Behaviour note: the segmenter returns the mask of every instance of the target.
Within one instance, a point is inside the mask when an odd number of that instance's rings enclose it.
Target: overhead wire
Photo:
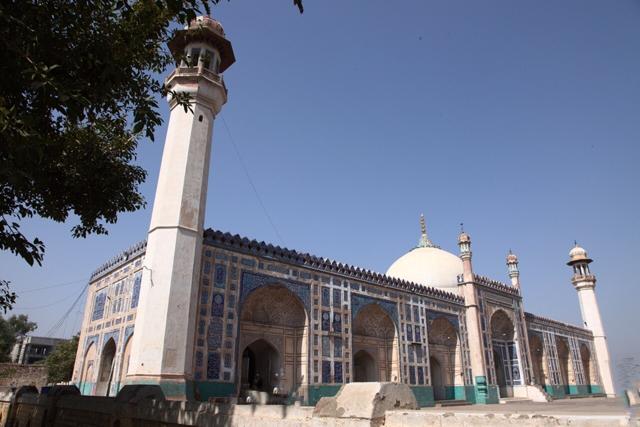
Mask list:
[[[231,133],[229,126],[224,118],[221,113],[220,117],[228,135],[235,152],[238,158],[245,175],[256,197],[261,208],[272,228],[281,245],[286,246],[284,240],[278,230],[272,218],[269,214],[250,175],[249,171],[237,145]]]
[[[74,308],[85,292],[89,286],[89,282],[86,284],[73,302],[69,308],[57,322],[53,324],[49,330],[46,335],[48,337],[52,337],[61,327],[65,323],[67,318]]]

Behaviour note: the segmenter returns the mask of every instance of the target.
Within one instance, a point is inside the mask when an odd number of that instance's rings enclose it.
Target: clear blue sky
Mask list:
[[[510,247],[520,258],[525,307],[528,311],[581,325],[576,293],[570,282],[567,254],[575,238],[589,251],[598,280],[597,293],[614,358],[640,353],[640,336],[637,325],[640,290],[638,275],[640,145],[640,4],[636,1],[402,1],[305,1],[306,12],[301,16],[289,0],[277,2],[230,0],[214,8],[235,48],[237,62],[225,73],[230,98],[222,113],[259,193],[283,241],[279,241],[247,179],[222,121],[216,121],[206,225],[383,272],[391,263],[417,243],[419,215],[424,211],[432,240],[454,253],[460,221],[473,238],[474,267],[478,273],[507,281],[504,257]],[[96,267],[128,246],[145,238],[166,128],[158,128],[156,143],[141,142],[138,160],[150,173],[142,190],[149,202],[149,209],[122,216],[109,235],[74,241],[68,232],[72,225],[33,220],[24,229],[42,239],[48,247],[43,267],[33,269],[9,254],[0,255],[1,277],[11,280],[20,297],[13,313],[26,313],[39,323],[42,335],[62,316]],[[80,310],[74,310],[57,334],[67,336],[78,330]],[[70,285],[30,292],[41,287],[76,281]]]

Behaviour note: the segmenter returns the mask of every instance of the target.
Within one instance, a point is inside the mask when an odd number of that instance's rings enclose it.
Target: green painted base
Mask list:
[[[76,384],[82,395],[92,395],[94,388],[94,383],[88,382],[81,382],[77,384]]]
[[[415,397],[419,407],[431,407],[435,405],[434,395],[433,390],[431,386],[410,386],[411,389]]]
[[[569,396],[585,396],[593,394],[598,394],[602,393],[602,387],[598,385],[544,385],[544,391],[555,399],[565,398]]]
[[[331,397],[336,395],[342,386],[340,385],[309,385],[308,392],[307,405],[311,406],[315,406],[318,401],[323,397]]]
[[[201,401],[207,401],[211,398],[220,397],[233,397],[236,395],[235,384],[231,383],[227,383],[203,381],[194,381],[195,389],[195,399]]]

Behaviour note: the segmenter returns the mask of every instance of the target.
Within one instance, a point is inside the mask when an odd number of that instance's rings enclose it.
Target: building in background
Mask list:
[[[64,339],[44,337],[29,336],[17,337],[17,342],[15,343],[10,356],[13,363],[24,364],[33,364],[43,360],[54,350],[56,346],[63,342],[68,341]]]
[[[90,282],[73,377],[84,395],[115,395],[124,384],[158,384],[171,399],[204,400],[216,397],[230,397],[245,401],[262,392],[268,399],[309,404],[336,393],[345,382],[390,381],[409,384],[422,407],[443,400],[462,400],[472,403],[496,403],[500,398],[525,397],[538,401],[569,396],[614,395],[606,340],[595,295],[595,277],[590,271],[586,251],[577,246],[571,250],[569,264],[573,269],[572,282],[578,292],[585,325],[578,327],[525,312],[517,255],[508,253],[506,262],[509,284],[477,274],[472,262],[471,237],[463,230],[458,236],[459,253],[445,252],[429,239],[423,218],[418,245],[392,263],[385,274],[203,227],[214,120],[228,97],[221,73],[236,60],[220,23],[205,16],[194,21],[169,44],[178,65],[166,80],[172,90],[189,94],[193,102],[191,112],[169,97],[171,111],[148,238],[95,271]]]

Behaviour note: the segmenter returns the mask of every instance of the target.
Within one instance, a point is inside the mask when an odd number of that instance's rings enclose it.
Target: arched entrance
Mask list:
[[[591,369],[591,356],[590,351],[586,344],[580,344],[580,355],[582,363],[584,374],[584,380],[585,384],[588,388],[588,392],[590,393],[592,392],[591,387],[592,382]]]
[[[133,334],[127,340],[125,344],[122,356],[120,368],[119,387],[120,389],[124,384],[128,369],[130,358],[131,344]]]
[[[253,291],[243,303],[240,318],[240,348],[237,380],[241,398],[250,390],[259,390],[271,394],[276,390],[278,394],[298,397],[302,392],[301,386],[308,384],[307,366],[308,350],[308,317],[303,304],[295,294],[285,287],[273,285],[263,287]]]
[[[376,367],[374,358],[365,350],[359,350],[354,356],[354,360],[353,364],[354,370],[354,382],[374,382],[378,381],[378,371]]]
[[[430,376],[434,394],[434,400],[442,400],[446,399],[445,384],[443,380],[443,376],[442,367],[440,363],[437,358],[432,356],[429,358],[430,368]]]
[[[398,342],[395,325],[387,313],[377,304],[371,303],[361,309],[357,314],[353,322],[353,332],[352,336],[354,360],[354,367],[356,363],[355,356],[364,350],[373,360],[373,365],[369,362],[369,367],[373,366],[377,368],[375,374],[367,374],[367,378],[376,378],[375,381],[390,381],[399,382]]]
[[[497,310],[491,318],[490,326],[494,358],[494,364],[496,375],[496,384],[499,386],[500,397],[513,397],[513,386],[521,383],[520,371],[518,361],[518,352],[516,344],[514,340],[515,329],[512,321],[505,311],[501,310]]]
[[[544,348],[542,340],[538,335],[529,335],[529,345],[531,353],[532,366],[534,375],[534,380],[535,384],[538,384],[543,386],[546,385],[546,373],[544,367]]]
[[[96,395],[103,396],[109,396],[113,375],[114,363],[116,351],[116,345],[114,340],[111,337],[104,346],[101,354],[100,369],[98,374],[98,378],[96,386]]]
[[[569,386],[570,382],[570,376],[569,376],[571,368],[570,361],[570,353],[567,341],[564,338],[556,337],[556,344],[561,385],[564,387],[565,394],[569,394],[570,390]]]
[[[279,386],[279,377],[282,369],[280,356],[277,350],[269,343],[263,339],[259,339],[246,347],[243,353],[242,360],[243,369],[242,372],[242,383],[250,389],[259,391],[272,392],[274,388]]]
[[[455,399],[455,385],[463,385],[461,352],[460,351],[460,344],[456,327],[446,317],[439,317],[430,322],[428,332],[428,346],[429,346],[431,382],[433,388],[435,400],[444,400]]]
[[[96,345],[93,343],[91,343],[85,353],[82,371],[80,381],[80,388],[81,394],[86,395],[90,395],[92,392],[92,383],[94,379],[95,366],[96,360]]]

